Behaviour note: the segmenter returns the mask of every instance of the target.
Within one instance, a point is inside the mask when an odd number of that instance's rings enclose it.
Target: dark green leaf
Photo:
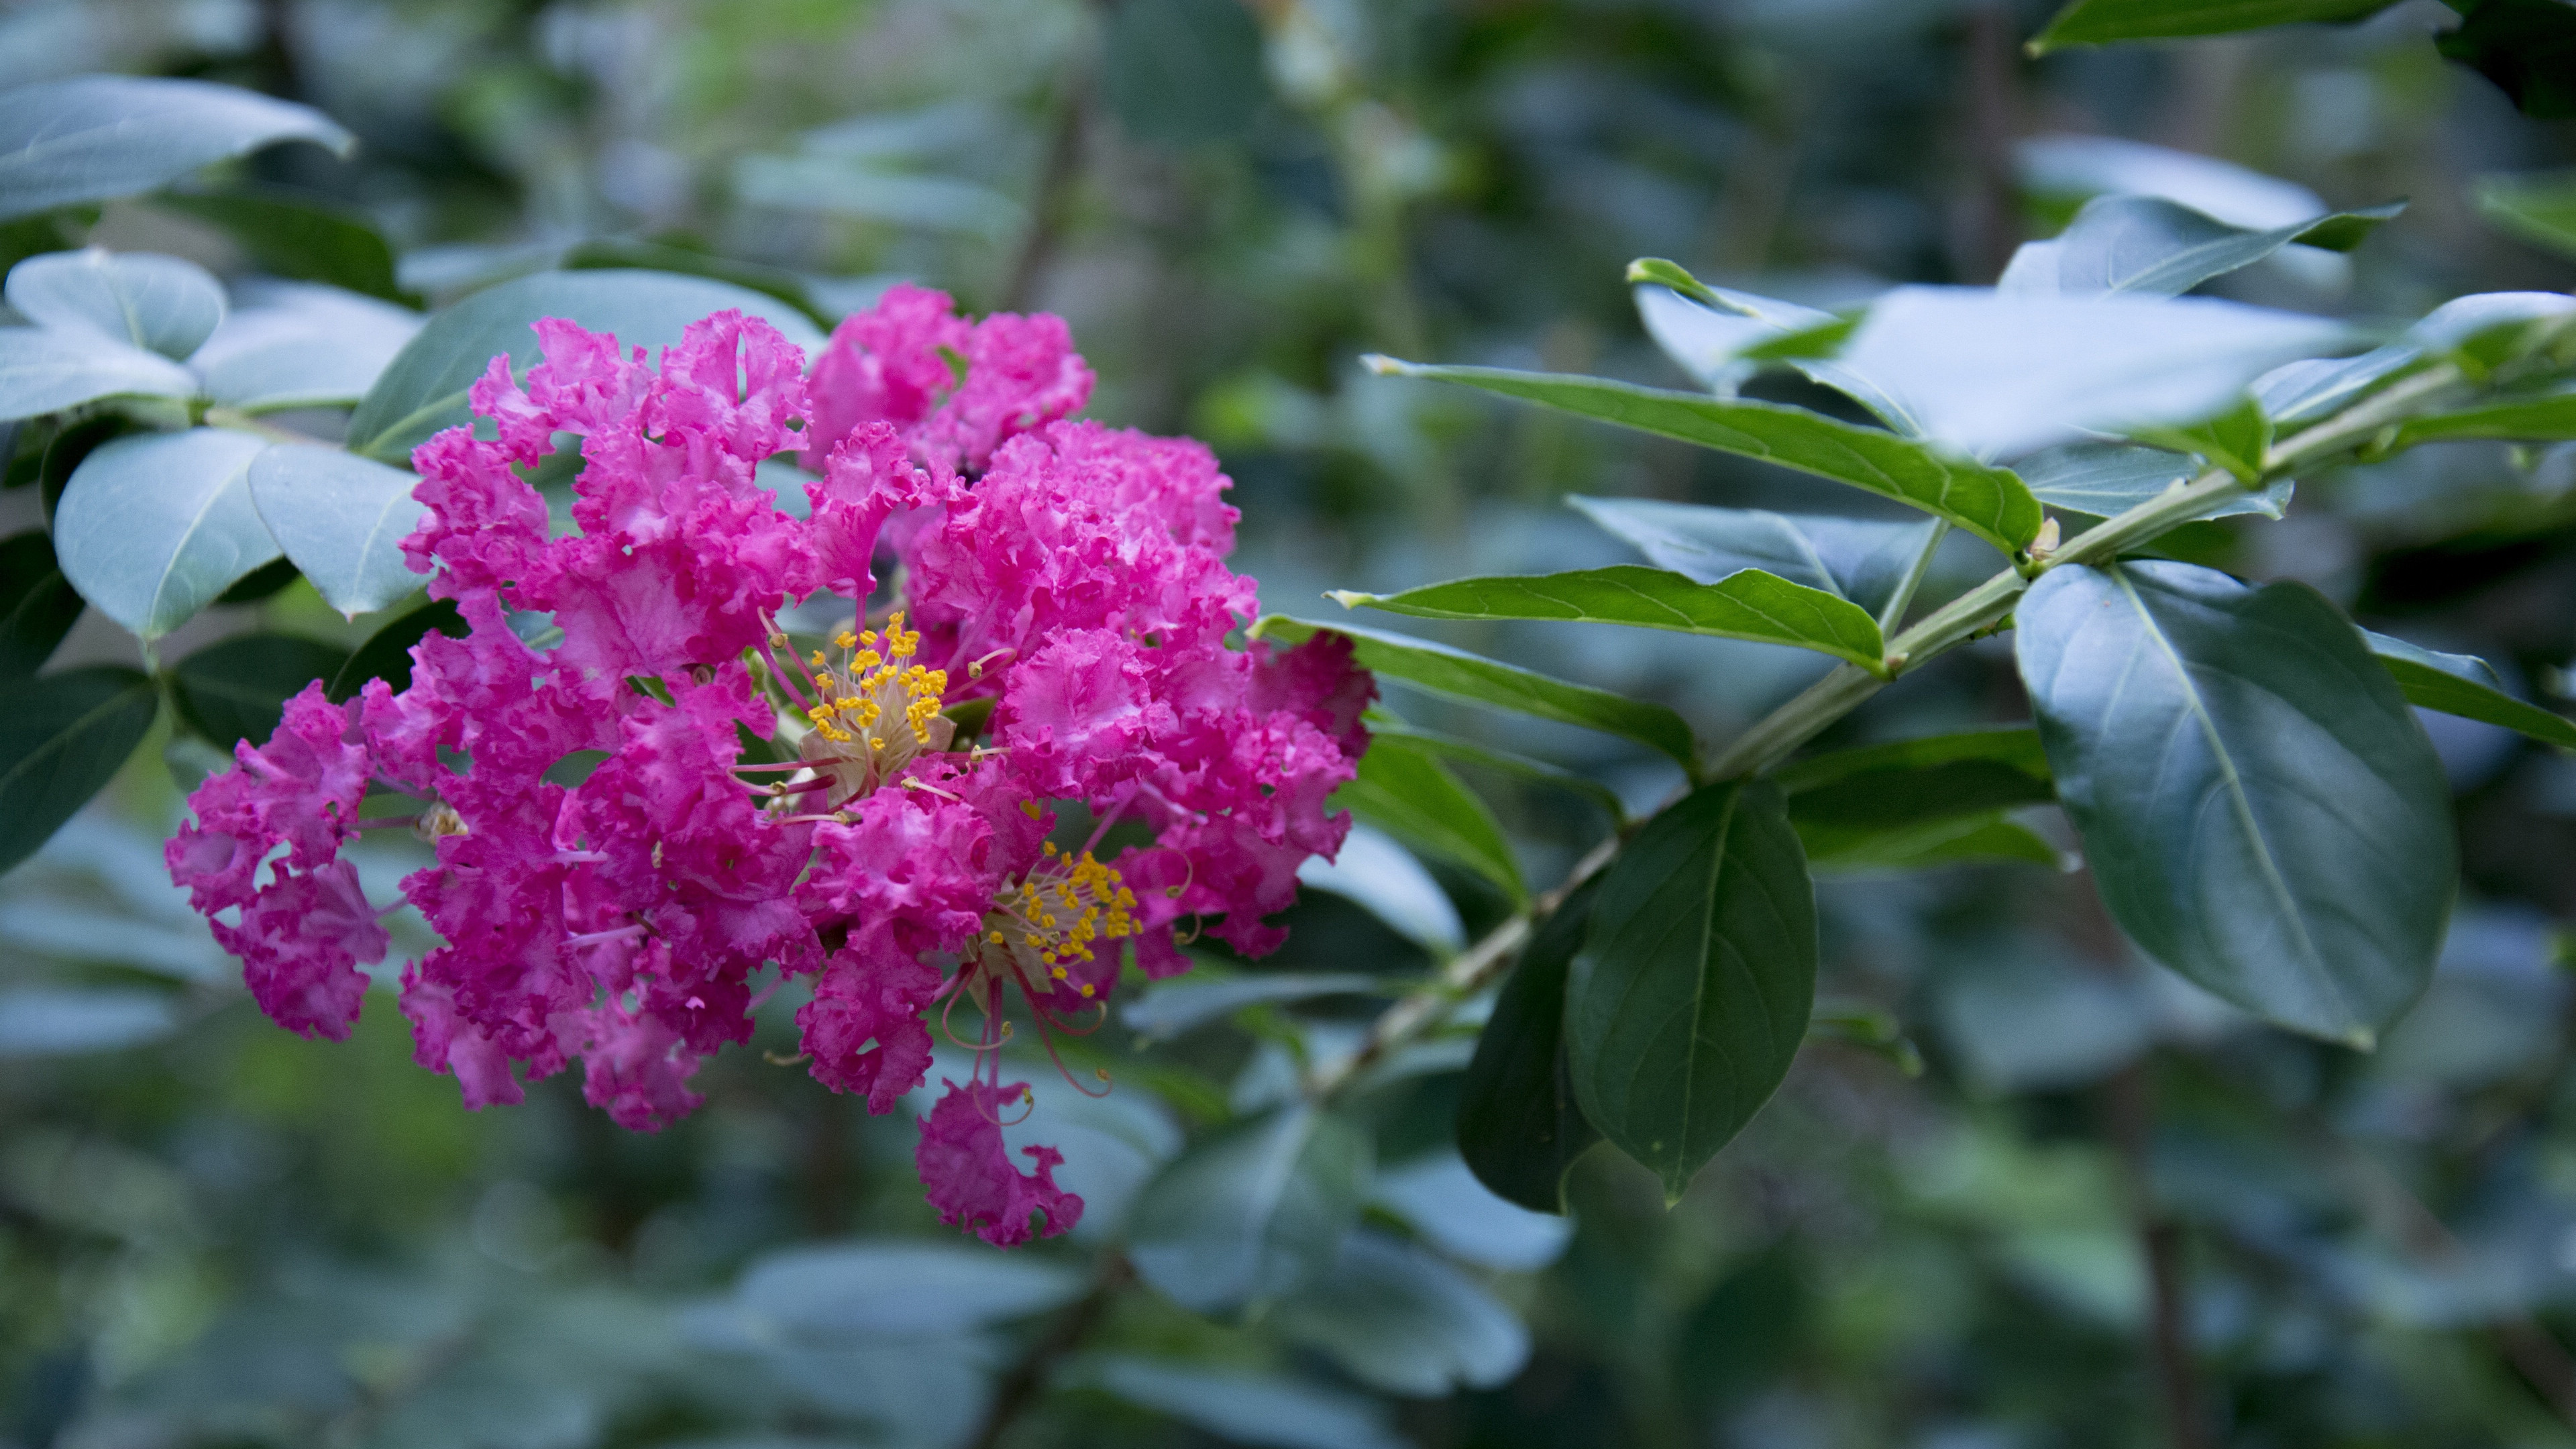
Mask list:
[[[321,283],[396,303],[415,305],[397,284],[391,247],[363,213],[324,198],[278,188],[190,194],[164,194],[153,205],[189,215],[219,227],[237,243],[257,269],[275,277]]]
[[[314,681],[331,681],[348,662],[348,651],[318,641],[281,634],[254,634],[225,640],[197,651],[178,663],[172,673],[174,703],[183,722],[212,743],[227,748],[244,739],[256,746],[265,744],[279,727],[285,702]]]
[[[2283,1026],[2365,1047],[2401,1015],[2428,982],[2457,880],[2457,858],[2445,776],[2424,731],[2357,631],[2325,598],[2301,583],[2251,588],[2212,570],[2168,561],[2062,568],[2045,573],[2016,608],[2019,660],[2063,804],[2076,823],[2110,914],[2151,955],[2213,992]]]
[[[2250,393],[2232,410],[2189,428],[2147,430],[2139,436],[2198,455],[2209,466],[2223,468],[2251,486],[2264,473],[2273,439],[2273,423],[2260,404]]]
[[[1368,607],[1420,617],[1459,619],[1520,619],[1621,624],[1803,647],[1842,658],[1876,672],[1884,669],[1884,643],[1878,624],[1867,611],[1838,595],[1797,584],[1756,569],[1742,569],[1713,584],[1700,584],[1675,572],[1632,565],[1548,575],[1474,578],[1424,586],[1385,596],[1340,589],[1329,595],[1346,607]]]
[[[2115,443],[2085,442],[2050,448],[2014,464],[2039,499],[2053,507],[2107,519],[2151,500],[2195,475],[2199,467],[2191,457],[2161,448]],[[2259,491],[2233,492],[2198,515],[2201,519],[2251,514],[2280,518],[2294,489],[2290,480],[2282,479]]]
[[[412,448],[436,432],[471,418],[466,394],[496,356],[506,353],[521,376],[541,355],[532,323],[542,318],[563,317],[592,330],[614,333],[621,347],[661,348],[678,342],[685,326],[719,310],[739,309],[764,319],[810,356],[821,347],[822,336],[799,310],[757,291],[703,278],[648,271],[602,270],[540,273],[493,286],[435,314],[385,370],[350,417],[347,446],[351,452],[395,464],[407,463]]]
[[[416,529],[427,508],[411,496],[417,480],[412,473],[331,447],[278,444],[261,453],[251,464],[248,483],[255,506],[277,542],[329,605],[350,617],[384,608],[420,588],[422,576],[411,571],[401,543]]]
[[[2027,728],[2006,728],[1924,738],[1831,753],[1802,761],[1781,771],[1774,779],[1788,797],[1790,818],[1802,829],[1883,830],[1972,815],[1988,815],[2005,807],[2050,802],[2054,794],[2037,732]]]
[[[1271,614],[1256,622],[1249,633],[1292,647],[1319,631],[1338,633],[1352,640],[1357,661],[1374,672],[1444,695],[1626,737],[1653,748],[1689,768],[1695,767],[1695,743],[1688,725],[1668,707],[1553,678],[1424,639],[1340,623],[1320,623]]]
[[[1393,738],[1446,760],[1476,765],[1582,795],[1600,807],[1614,823],[1624,824],[1627,811],[1615,791],[1589,778],[1552,764],[1435,731],[1423,729],[1373,711],[1367,722],[1373,738]]]
[[[291,559],[278,558],[250,572],[218,595],[214,602],[223,605],[237,605],[261,602],[273,597],[294,583],[301,575]]]
[[[2072,863],[2036,832],[2000,813],[1942,817],[1908,825],[1887,827],[1798,822],[1800,837],[1811,867],[1819,874],[1923,869],[1937,866],[1992,862],[2022,862],[2057,868]]]
[[[2490,665],[2475,656],[2437,652],[2381,634],[2364,631],[2364,637],[2409,702],[2423,708],[2498,725],[2564,749],[2576,749],[2576,721],[2514,697]]]
[[[146,640],[165,634],[193,616],[241,578],[281,554],[252,501],[247,473],[253,459],[270,445],[258,435],[225,429],[200,428],[117,438],[87,455],[70,478],[55,519],[55,542],[66,576],[99,611]]]
[[[1577,893],[1545,921],[1500,989],[1461,1086],[1457,1129],[1460,1152],[1479,1181],[1505,1200],[1537,1212],[1564,1213],[1563,1180],[1576,1159],[1600,1138],[1577,1104],[1564,1047],[1566,984],[1570,966],[1589,925],[1597,883]]]
[[[2479,178],[2471,191],[2479,212],[2494,226],[2529,243],[2576,259],[2576,171],[2517,175],[2492,175]]]
[[[1132,1218],[1130,1256],[1143,1280],[1181,1305],[1202,1313],[1226,1312],[1293,1291],[1318,1278],[1331,1266],[1343,1236],[1357,1215],[1370,1170],[1371,1148],[1367,1135],[1351,1122],[1308,1105],[1292,1104],[1194,1143],[1144,1190]]]
[[[1668,1201],[1677,1201],[1693,1175],[1743,1127],[1783,1080],[1805,1032],[1813,1000],[1818,945],[1812,886],[1779,793],[1766,783],[1726,782],[1701,788],[1648,823],[1613,863],[1599,891],[1587,937],[1568,978],[1566,1028],[1572,1079],[1585,1116],[1613,1143],[1659,1175]]]
[[[2289,24],[2353,22],[2377,13],[2395,0],[2075,0],[2059,12],[2044,31],[2028,44],[2033,55],[2062,47],[2223,34]]]
[[[2561,391],[2537,395],[2492,399],[2459,411],[2414,417],[2401,424],[2389,446],[2391,450],[2431,441],[2463,439],[2488,439],[2527,442],[2560,442],[2576,439],[2576,391]]]
[[[1324,1352],[1355,1378],[1382,1391],[1424,1397],[1445,1396],[1463,1387],[1488,1388],[1510,1379],[1528,1359],[1530,1337],[1518,1318],[1476,1282],[1421,1248],[1376,1232],[1360,1230],[1345,1237],[1329,1271],[1317,1281],[1278,1302],[1268,1321],[1285,1337]]]
[[[1141,140],[1179,146],[1239,138],[1248,132],[1268,93],[1262,32],[1252,12],[1234,0],[1124,0],[1112,13],[1102,47],[1101,87],[1111,113],[1128,133]]]
[[[2015,774],[2040,783],[2043,791],[2048,778],[2046,754],[2035,729],[2023,726],[2007,726],[1898,740],[1874,745],[1832,751],[1803,759],[1780,769],[1772,779],[1792,799],[1856,780],[1883,779],[1965,763],[2000,766]]]
[[[2336,213],[2262,230],[2231,226],[2174,201],[2149,196],[2109,195],[2092,199],[2058,238],[2022,245],[1997,286],[2001,291],[2064,295],[2116,292],[2177,296],[2210,279],[2252,265],[2293,244],[2347,252],[2404,209],[2402,202],[2350,213]]]
[[[0,541],[0,680],[31,676],[44,664],[79,617],[85,603],[60,572],[49,537],[40,530],[32,530]]]
[[[152,190],[213,162],[288,140],[311,140],[346,155],[355,139],[318,111],[237,88],[198,81],[114,76],[83,76],[0,91],[0,219]]]
[[[149,731],[158,712],[158,694],[151,679],[135,670],[101,665],[28,679],[0,680],[0,868],[6,872],[32,854],[114,776]]]
[[[2464,16],[2461,26],[2434,36],[2439,53],[2480,73],[2504,92],[2525,115],[2547,120],[2576,119],[2576,7],[2565,0],[2450,0]]]
[[[1607,531],[1638,547],[1656,565],[1710,585],[1748,567],[1847,598],[1875,617],[1881,613],[1939,525],[1931,520],[1898,522],[1819,515],[1787,515],[1761,510],[1720,508],[1651,500],[1604,499],[1576,495],[1567,501]]]
[[[1275,1375],[1200,1364],[1116,1355],[1087,1355],[1069,1364],[1057,1382],[1102,1391],[1150,1412],[1165,1414],[1228,1442],[1288,1449],[1409,1449],[1410,1443],[1388,1429],[1386,1409],[1373,1401]]]
[[[113,413],[84,419],[62,427],[43,445],[36,472],[42,506],[47,523],[51,526],[62,495],[73,473],[91,452],[112,439],[141,429],[135,421]]]
[[[1457,382],[1584,416],[1781,465],[1856,486],[1947,518],[2008,552],[2018,552],[2035,536],[2042,517],[2037,502],[2013,475],[1896,434],[1849,424],[1798,408],[1651,389],[1597,378],[1480,368],[1426,366],[1373,357],[1369,365],[1383,373]]]
[[[1516,903],[1527,900],[1527,889],[1513,854],[1489,808],[1437,759],[1401,740],[1379,736],[1361,759],[1356,777],[1334,795],[1334,808],[1348,808],[1419,850],[1444,856],[1490,881]]]

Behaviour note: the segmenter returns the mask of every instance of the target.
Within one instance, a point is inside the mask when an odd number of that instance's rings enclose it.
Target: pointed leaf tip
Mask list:
[[[1370,601],[1374,596],[1361,591],[1349,590],[1329,590],[1323,595],[1347,609],[1354,609]]]
[[[1407,371],[1409,365],[1403,361],[1383,354],[1363,354],[1360,360],[1363,366],[1376,375],[1399,375]]]

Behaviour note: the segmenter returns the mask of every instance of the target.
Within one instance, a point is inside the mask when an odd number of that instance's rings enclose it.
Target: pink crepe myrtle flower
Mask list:
[[[468,632],[422,640],[405,690],[377,682],[335,704],[315,685],[290,702],[276,736],[200,787],[165,856],[273,1019],[309,1035],[345,1037],[389,938],[340,850],[363,829],[406,820],[437,852],[401,889],[444,940],[400,971],[419,1064],[456,1077],[469,1107],[522,1101],[527,1082],[581,1063],[585,1097],[628,1128],[656,1130],[700,1105],[691,1080],[707,1057],[751,1038],[757,1007],[790,980],[808,993],[795,1021],[811,1075],[884,1114],[928,1079],[934,1037],[976,1017],[977,1070],[919,1121],[924,1188],[945,1221],[1004,1247],[1072,1228],[1083,1203],[1054,1185],[1055,1148],[1004,1149],[1000,1126],[1028,1093],[1001,1080],[998,1050],[1021,1011],[1044,1040],[1098,1026],[1127,959],[1155,978],[1187,968],[1183,942],[1201,927],[1251,955],[1276,947],[1300,862],[1337,851],[1349,824],[1325,805],[1368,744],[1359,720],[1375,686],[1336,636],[1285,651],[1228,641],[1257,611],[1254,584],[1225,567],[1237,516],[1204,446],[1071,421],[1093,380],[1056,317],[957,318],[942,294],[902,286],[839,328],[814,367],[765,323],[728,312],[692,325],[658,363],[565,321],[538,323],[543,359],[521,384],[499,358],[470,394],[492,437],[452,428],[415,451],[424,520],[403,548],[434,596],[457,602]],[[570,534],[557,538],[527,472],[569,434],[581,450]],[[780,509],[758,465],[791,449],[813,473],[802,519]],[[790,605],[810,619],[833,598],[847,622],[800,644],[779,623]],[[416,816],[361,817],[370,789],[423,801]],[[1142,824],[1154,839],[1103,859],[1094,852],[1116,823]],[[1089,842],[1051,840],[1067,803],[1089,813]]]

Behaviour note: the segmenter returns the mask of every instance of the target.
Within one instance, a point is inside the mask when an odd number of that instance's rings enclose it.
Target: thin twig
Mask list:
[[[1133,1268],[1123,1254],[1112,1250],[1103,1261],[1098,1278],[1090,1292],[1067,1309],[1001,1378],[982,1422],[968,1443],[969,1449],[994,1449],[1017,1419],[1042,1397],[1052,1373],[1096,1329],[1114,1298],[1133,1278]]]
[[[2151,1288],[2151,1342],[2172,1445],[2177,1449],[2207,1449],[2211,1442],[2199,1395],[2190,1347],[2189,1316],[2184,1287],[2180,1227],[2156,1199],[2151,1182],[2150,1157],[2154,1124],[2153,1087],[2144,1061],[2126,1067],[2106,1083],[2109,1135],[2121,1161],[2132,1214]]]

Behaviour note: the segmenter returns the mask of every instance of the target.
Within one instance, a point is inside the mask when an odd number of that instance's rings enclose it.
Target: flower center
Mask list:
[[[1066,856],[1048,841],[1042,862],[1018,885],[1006,888],[985,920],[985,946],[1002,949],[1023,963],[1032,956],[1051,979],[1062,981],[1070,976],[1069,963],[1094,960],[1094,941],[1113,941],[1136,932],[1138,923],[1131,912],[1137,901],[1118,870],[1098,862],[1088,850]],[[1093,985],[1082,984],[1078,993],[1086,998],[1096,995]]]
[[[818,771],[834,778],[833,804],[867,794],[921,753],[946,749],[954,735],[955,723],[941,714],[948,673],[911,663],[920,643],[920,633],[904,629],[904,613],[896,611],[883,631],[841,632],[833,642],[842,655],[837,662],[820,649],[811,656],[809,675],[817,697],[807,713],[812,726],[799,752]]]

